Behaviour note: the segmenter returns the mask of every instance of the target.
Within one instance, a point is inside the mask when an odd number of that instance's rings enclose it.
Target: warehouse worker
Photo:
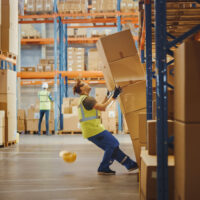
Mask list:
[[[98,169],[98,174],[103,175],[114,175],[115,171],[111,170],[109,166],[116,160],[124,166],[125,166],[129,172],[138,168],[137,163],[130,159],[119,147],[119,143],[117,139],[108,131],[104,127],[101,123],[100,115],[100,111],[105,111],[107,106],[113,101],[116,100],[121,91],[121,88],[116,88],[112,97],[108,98],[106,97],[103,103],[99,103],[93,97],[89,96],[91,89],[89,85],[81,80],[77,80],[77,82],[73,89],[75,95],[75,93],[80,95],[79,107],[78,108],[79,116],[83,137],[88,139],[90,141],[95,144],[100,148],[104,150],[104,154],[103,159]]]
[[[42,134],[41,133],[41,125],[44,114],[45,114],[46,126],[46,135],[49,135],[49,112],[51,108],[51,102],[53,101],[53,97],[52,99],[50,92],[48,90],[48,83],[43,83],[42,88],[42,89],[38,94],[40,101],[40,115],[38,127],[38,135]]]

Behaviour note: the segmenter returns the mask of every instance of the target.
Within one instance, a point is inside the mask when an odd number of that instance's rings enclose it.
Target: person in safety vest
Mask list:
[[[78,109],[79,117],[82,133],[84,138],[86,138],[90,141],[95,144],[100,148],[104,150],[104,155],[102,160],[98,169],[98,174],[103,175],[114,175],[115,171],[111,170],[110,167],[114,160],[118,161],[122,165],[127,168],[128,171],[132,171],[138,168],[137,163],[130,159],[130,157],[125,154],[119,147],[119,143],[117,139],[108,131],[104,127],[101,122],[100,115],[100,111],[105,111],[107,106],[113,101],[116,100],[121,91],[121,88],[115,88],[114,93],[110,98],[106,97],[102,103],[97,102],[93,97],[89,96],[91,89],[89,85],[81,80],[77,80],[77,82],[73,88],[74,94],[76,93],[80,95],[79,105]]]
[[[46,130],[46,135],[49,135],[49,112],[51,108],[51,103],[53,100],[53,99],[49,91],[48,90],[48,83],[43,83],[42,88],[42,89],[38,94],[40,101],[40,115],[38,127],[38,135],[42,134],[41,133],[41,125],[44,114],[45,114]]]

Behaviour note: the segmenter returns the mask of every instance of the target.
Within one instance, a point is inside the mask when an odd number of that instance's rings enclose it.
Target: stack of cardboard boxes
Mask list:
[[[189,40],[179,46],[175,54],[175,80],[174,87],[175,85],[174,96],[174,108],[175,128],[174,132],[175,136],[175,200],[185,200],[198,199],[200,195],[199,184],[198,186],[200,175],[199,149],[200,133],[200,95],[199,91],[200,79],[200,67],[199,62],[200,42]]]
[[[90,49],[88,53],[88,71],[101,71],[102,67],[103,64],[99,55],[96,49]]]
[[[41,36],[40,32],[35,29],[32,24],[22,24],[21,27],[21,38],[40,38]]]
[[[139,164],[140,153],[139,130],[139,124],[138,115],[145,112],[146,104],[146,89],[145,74],[144,69],[140,62],[132,35],[130,31],[126,30],[119,33],[117,33],[104,37],[100,38],[97,43],[97,47],[100,55],[102,59],[104,66],[102,70],[106,81],[107,87],[110,91],[114,90],[115,86],[119,86],[122,88],[122,92],[119,97],[120,106],[125,117],[126,121],[131,137],[137,160]],[[144,119],[144,126],[146,122]]]
[[[138,8],[139,3],[135,1],[135,2],[132,0],[122,0],[121,2],[121,6],[120,7],[122,12],[133,12],[139,9]]]
[[[87,5],[86,2],[88,1],[82,0],[65,0],[61,2],[58,2],[57,6],[59,14],[60,13],[86,13],[87,9]]]
[[[9,144],[8,143],[16,140],[17,123],[16,106],[17,99],[16,98],[16,72],[8,70],[0,70],[0,86],[1,84],[0,91],[0,110],[4,110],[5,112],[5,145]]]
[[[17,114],[17,130],[20,132],[25,132],[26,131],[25,122],[26,117],[25,112],[26,111],[22,109],[18,109]]]
[[[26,130],[32,132],[37,132],[38,130],[38,126],[40,114],[38,113],[40,112],[39,107],[39,103],[35,104],[37,105],[31,105],[27,112],[26,125]],[[54,132],[54,111],[55,110],[51,109],[49,115],[49,130],[51,134],[53,130]],[[46,131],[45,120],[45,116],[44,116],[42,122],[41,129],[42,133],[44,131]],[[53,108],[53,104],[51,107]]]
[[[33,14],[38,13],[36,14],[43,13],[52,13],[53,11],[53,0],[27,0],[26,8],[27,6],[26,12],[29,14]]]
[[[48,59],[40,59],[40,62],[37,66],[37,72],[50,72],[54,71],[54,64],[52,64],[52,61]]]
[[[1,110],[0,111],[0,146],[3,146],[5,143],[5,111]]]
[[[18,1],[14,0],[1,0],[1,28],[0,26],[1,38],[0,49],[4,52],[10,53],[16,56],[18,55]]]
[[[84,71],[84,61],[85,52],[84,48],[68,48],[68,71]]]
[[[117,7],[117,0],[92,0],[92,10],[90,10],[94,13],[107,12],[112,12],[116,11]]]
[[[81,131],[80,126],[78,114],[78,106],[79,98],[63,98],[62,110],[63,116],[63,122],[64,126],[63,127],[63,131],[70,132],[79,132]]]

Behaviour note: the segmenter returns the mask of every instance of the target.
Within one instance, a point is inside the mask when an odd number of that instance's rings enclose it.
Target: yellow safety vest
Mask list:
[[[88,138],[98,134],[105,130],[104,126],[102,125],[100,117],[100,113],[98,110],[94,109],[89,110],[85,109],[85,108],[82,103],[83,101],[87,96],[88,95],[81,95],[79,101],[79,105],[78,109],[79,119],[83,136],[84,138]]]
[[[43,90],[38,93],[40,101],[40,110],[50,110],[51,108],[51,104],[49,96],[50,92],[47,91],[47,90]]]

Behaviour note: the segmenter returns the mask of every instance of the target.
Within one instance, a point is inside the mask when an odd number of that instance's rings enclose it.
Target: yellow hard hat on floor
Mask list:
[[[77,156],[76,153],[72,152],[65,151],[61,151],[59,154],[60,157],[63,158],[64,161],[70,163],[74,162],[75,161]]]

